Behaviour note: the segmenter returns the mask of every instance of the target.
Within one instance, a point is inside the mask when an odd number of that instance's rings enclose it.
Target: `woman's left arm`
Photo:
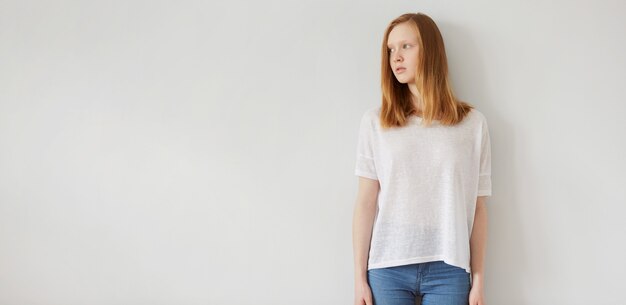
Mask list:
[[[478,196],[476,202],[476,207],[473,226],[470,241],[470,254],[472,277],[472,286],[470,294],[470,305],[478,304],[480,305],[484,305],[483,297],[484,277],[484,259],[486,250],[487,230],[487,219],[486,196]]]

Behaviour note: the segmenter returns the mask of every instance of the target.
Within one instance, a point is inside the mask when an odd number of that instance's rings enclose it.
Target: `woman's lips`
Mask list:
[[[401,73],[405,71],[407,69],[405,68],[397,68],[396,71],[396,73]]]

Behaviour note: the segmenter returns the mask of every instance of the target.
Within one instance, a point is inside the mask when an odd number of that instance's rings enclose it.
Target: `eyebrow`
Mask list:
[[[414,42],[411,40],[400,40],[402,41],[398,41],[401,42]],[[388,43],[387,45],[388,49],[390,46]]]

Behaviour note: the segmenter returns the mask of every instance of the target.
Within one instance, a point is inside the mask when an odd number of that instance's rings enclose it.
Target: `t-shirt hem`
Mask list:
[[[355,173],[356,176],[360,176],[376,180],[378,180],[378,178],[377,176],[367,172],[357,170]]]
[[[368,264],[368,270],[375,269],[391,267],[406,265],[429,262],[436,261],[443,261],[448,264],[459,267],[465,269],[466,272],[471,273],[471,268],[450,260],[442,255],[437,255],[433,256],[417,257],[413,258],[400,260],[380,262],[381,263]]]
[[[488,196],[488,197],[492,195],[491,191],[485,190],[481,190],[483,191],[478,191],[477,197],[478,196]]]

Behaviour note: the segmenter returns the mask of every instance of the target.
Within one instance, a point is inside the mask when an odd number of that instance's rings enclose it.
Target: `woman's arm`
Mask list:
[[[477,286],[481,288],[483,287],[484,279],[484,259],[486,250],[487,228],[487,219],[486,196],[478,196],[476,203],[476,207],[473,226],[470,242],[471,261],[472,279],[472,287]]]
[[[353,219],[353,246],[354,256],[355,278],[355,284],[367,283],[367,268],[369,252],[374,219],[376,211],[378,193],[380,188],[379,181],[363,177],[359,177],[359,183],[357,196],[355,204]]]

